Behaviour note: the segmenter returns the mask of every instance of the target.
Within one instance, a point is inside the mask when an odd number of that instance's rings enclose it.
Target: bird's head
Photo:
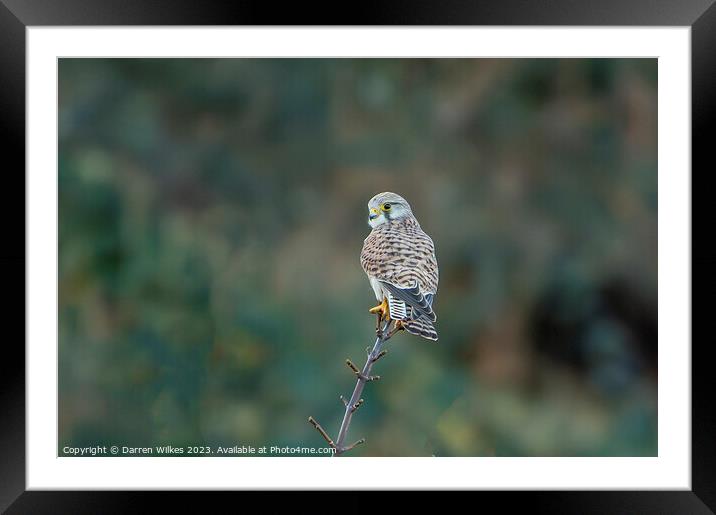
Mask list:
[[[392,220],[397,220],[413,215],[410,206],[406,200],[399,195],[391,192],[384,192],[376,195],[370,200],[368,204],[369,216],[368,223],[373,228]]]

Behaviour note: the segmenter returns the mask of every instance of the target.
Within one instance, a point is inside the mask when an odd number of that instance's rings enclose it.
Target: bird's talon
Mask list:
[[[379,320],[389,320],[389,309],[388,302],[385,297],[382,302],[378,305],[370,309],[369,308],[369,313],[379,315]]]

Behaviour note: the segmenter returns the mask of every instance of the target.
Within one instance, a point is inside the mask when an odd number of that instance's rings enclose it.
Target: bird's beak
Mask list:
[[[378,217],[380,214],[379,210],[375,208],[371,208],[370,211],[369,215],[369,219],[372,220]]]

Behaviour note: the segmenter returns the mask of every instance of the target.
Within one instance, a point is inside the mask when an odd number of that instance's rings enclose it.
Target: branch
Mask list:
[[[327,433],[317,421],[313,417],[309,416],[308,421],[314,426],[327,442],[331,448],[336,448],[335,444]]]
[[[335,449],[333,456],[338,456],[365,442],[364,437],[346,447],[345,442],[353,414],[364,402],[361,396],[366,383],[379,380],[380,376],[370,375],[373,364],[385,355],[387,351],[380,348],[397,331],[388,331],[392,323],[389,319],[383,325],[378,332],[376,340],[372,349],[367,351],[367,361],[361,370],[348,358],[345,363],[358,378],[352,395],[348,401],[342,395],[340,398],[345,408],[345,412],[335,443],[321,426],[310,416],[309,421],[319,432],[328,443],[331,448]]]

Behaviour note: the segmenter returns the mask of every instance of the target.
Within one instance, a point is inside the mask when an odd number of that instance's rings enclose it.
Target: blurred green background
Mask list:
[[[347,439],[368,438],[351,456],[633,456],[657,454],[657,60],[648,59],[61,59],[59,65],[59,449],[66,445],[325,445],[306,419],[311,414],[335,436],[344,409],[337,396],[350,396],[355,379],[343,362],[348,357],[361,364],[374,338],[374,318],[366,312],[375,300],[358,258],[367,227],[367,200],[386,189],[404,195],[436,245],[441,280],[436,300],[438,345],[402,333],[388,343],[390,353],[373,369],[384,379],[368,385]]]

